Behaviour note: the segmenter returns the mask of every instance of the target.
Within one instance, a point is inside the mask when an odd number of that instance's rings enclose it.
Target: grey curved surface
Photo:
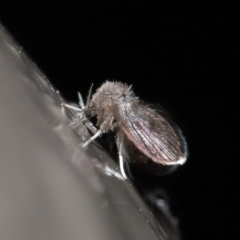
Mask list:
[[[153,216],[136,192],[130,181],[123,181],[119,169],[115,162],[99,147],[92,145],[85,150],[80,147],[80,142],[88,137],[88,132],[82,123],[77,119],[69,125],[69,120],[61,110],[60,105],[64,101],[34,64],[27,57],[4,29],[0,25],[0,151],[1,155],[0,180],[0,240],[27,239],[79,239],[83,240],[90,239],[110,240],[131,239],[135,240],[148,239],[178,239],[178,236],[172,237],[164,227],[159,225]],[[174,217],[168,221],[175,221]]]

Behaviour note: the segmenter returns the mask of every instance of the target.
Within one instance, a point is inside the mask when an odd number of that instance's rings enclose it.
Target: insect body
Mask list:
[[[129,86],[126,85],[119,82],[110,82],[106,81],[88,101],[84,110],[88,116],[92,117],[96,116],[99,129],[83,146],[87,146],[92,141],[101,134],[110,131],[116,131],[117,135],[117,144],[119,152],[120,166],[124,177],[126,178],[123,168],[123,155],[128,155],[126,145],[129,141],[141,152],[154,162],[165,165],[173,165],[182,164],[186,161],[187,155],[187,149],[185,140],[179,128],[172,122],[166,118],[163,111],[157,111],[142,102],[135,95]]]
[[[124,169],[124,161],[128,158],[134,158],[135,152],[142,153],[142,156],[138,155],[135,159],[150,159],[157,164],[168,165],[175,165],[182,164],[186,161],[187,155],[187,148],[185,140],[180,129],[171,121],[167,118],[164,110],[158,111],[143,102],[137,97],[135,95],[130,87],[120,82],[111,82],[107,81],[98,89],[90,100],[90,93],[85,108],[80,97],[81,111],[84,111],[88,117],[97,117],[97,124],[99,128],[90,139],[83,144],[83,148],[86,146],[101,134],[111,131],[116,131],[117,135],[117,145],[119,153],[120,168],[124,178],[127,178]],[[136,147],[136,151],[132,148]]]

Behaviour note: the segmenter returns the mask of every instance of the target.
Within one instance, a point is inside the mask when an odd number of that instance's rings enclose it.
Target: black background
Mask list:
[[[70,1],[66,2],[50,1],[22,1],[18,3],[1,1],[0,20],[47,76],[68,101],[77,101],[77,90],[86,96],[92,82],[95,89],[106,80],[117,80],[133,85],[134,92],[145,101],[162,104],[171,114],[185,134],[189,147],[189,160],[172,175],[156,179],[152,184],[164,188],[170,196],[172,212],[179,218],[183,239],[237,239],[239,216],[237,212],[239,205],[238,197],[239,185],[239,123],[237,119],[239,112],[239,65],[240,61],[238,11],[236,6],[219,2],[215,5],[207,2],[183,1],[159,1],[158,5],[129,1]]]

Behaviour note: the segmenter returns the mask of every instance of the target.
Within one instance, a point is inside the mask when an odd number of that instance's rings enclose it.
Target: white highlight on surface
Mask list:
[[[125,178],[120,174],[109,167],[107,166],[104,167],[104,172],[109,176],[114,176],[120,180],[125,180]]]

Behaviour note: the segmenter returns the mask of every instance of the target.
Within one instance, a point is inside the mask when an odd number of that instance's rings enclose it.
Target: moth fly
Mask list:
[[[91,89],[90,91],[86,105],[85,107],[80,97],[80,111],[84,111],[87,117],[97,117],[97,122],[98,130],[95,131],[93,136],[82,145],[85,147],[100,135],[111,131],[115,131],[117,135],[117,141],[116,141],[119,153],[119,160],[121,172],[124,178],[127,178],[124,169],[124,161],[126,157],[134,158],[134,156],[128,156],[129,154],[128,147],[129,143],[137,148],[139,152],[157,164],[168,165],[177,165],[185,163],[187,156],[187,145],[181,131],[176,124],[169,120],[165,115],[163,110],[158,111],[141,101],[133,92],[131,86],[128,86],[120,82],[111,82],[107,81],[97,89],[96,93],[91,96]],[[72,108],[72,107],[66,104],[66,107]]]

